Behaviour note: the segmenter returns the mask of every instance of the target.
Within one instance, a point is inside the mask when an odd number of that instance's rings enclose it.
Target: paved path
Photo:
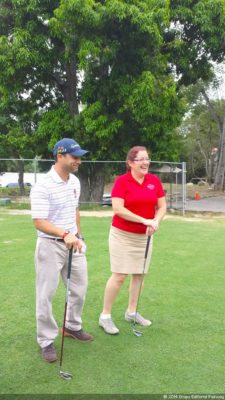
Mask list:
[[[198,200],[187,200],[186,206],[186,210],[188,211],[207,212],[224,212],[225,214],[225,196],[221,196],[219,197],[215,197],[205,198]]]

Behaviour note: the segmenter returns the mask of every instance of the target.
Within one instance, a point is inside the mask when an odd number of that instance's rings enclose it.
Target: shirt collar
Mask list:
[[[130,170],[126,173],[128,173],[128,179],[129,181],[138,183],[133,177]],[[144,179],[142,185],[148,181],[149,179],[149,175],[151,174],[147,173],[144,177]]]
[[[70,177],[69,175],[69,180],[66,182],[59,176],[54,167],[54,165],[51,167],[50,174],[53,180],[57,183],[64,183],[64,184],[70,181]]]

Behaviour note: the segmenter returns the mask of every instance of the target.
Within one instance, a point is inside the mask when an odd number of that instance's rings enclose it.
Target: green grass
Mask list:
[[[11,188],[3,187],[5,188],[0,188],[0,195],[1,197],[10,196],[21,196],[21,192],[20,188]],[[30,186],[28,187],[25,186],[24,189],[24,196],[29,196],[30,192]]]
[[[42,361],[36,341],[35,324],[35,276],[33,263],[36,235],[30,216],[14,216],[3,212],[0,216],[0,248],[1,262],[0,297],[1,311],[0,315],[1,343],[0,394],[102,394],[203,393],[225,393],[224,371],[225,329],[224,323],[225,275],[224,260],[225,222],[221,220],[184,221],[177,218],[165,220],[154,239],[154,252],[150,273],[145,282],[145,289],[140,300],[140,311],[144,316],[153,318],[153,327],[143,329],[144,335],[139,339],[132,334],[131,326],[125,322],[123,317],[128,297],[128,281],[123,287],[113,309],[113,317],[120,330],[120,335],[113,337],[105,334],[98,326],[98,318],[101,310],[104,286],[110,274],[107,239],[110,225],[110,218],[82,217],[82,229],[88,245],[89,285],[83,317],[84,328],[95,336],[95,341],[88,344],[78,343],[65,338],[63,369],[73,373],[74,379],[68,383],[60,379],[58,373],[58,364],[47,364]],[[54,314],[60,327],[62,322],[65,297],[65,289],[60,285],[54,300]],[[55,342],[58,354],[60,350],[60,336]]]

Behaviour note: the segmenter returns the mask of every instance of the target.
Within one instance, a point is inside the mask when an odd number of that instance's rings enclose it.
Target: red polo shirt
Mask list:
[[[124,207],[126,208],[135,214],[147,219],[153,219],[155,215],[155,212],[158,201],[158,198],[166,196],[165,195],[160,179],[156,176],[149,173],[145,175],[143,183],[141,184],[132,177],[131,172],[129,172],[116,178],[111,194],[111,198],[120,198],[124,199]],[[129,232],[143,234],[146,232],[146,226],[140,223],[133,222],[126,220],[122,218],[117,215],[114,215],[112,221],[112,225],[117,228]]]

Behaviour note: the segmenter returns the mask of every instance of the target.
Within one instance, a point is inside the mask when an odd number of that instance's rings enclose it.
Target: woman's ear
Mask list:
[[[129,168],[130,169],[132,165],[132,161],[131,160],[127,160],[127,165]]]

